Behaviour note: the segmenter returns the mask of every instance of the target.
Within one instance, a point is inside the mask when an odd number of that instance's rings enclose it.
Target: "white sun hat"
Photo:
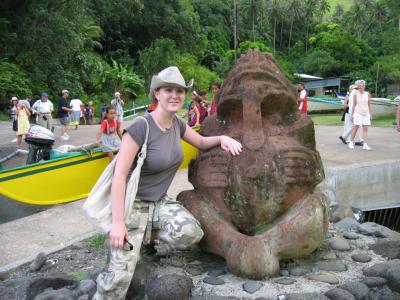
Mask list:
[[[153,76],[150,87],[150,92],[149,94],[150,100],[154,101],[155,99],[154,91],[159,88],[168,86],[184,88],[186,91],[193,86],[193,79],[191,79],[187,85],[181,73],[177,66],[171,66],[158,73],[158,75]]]

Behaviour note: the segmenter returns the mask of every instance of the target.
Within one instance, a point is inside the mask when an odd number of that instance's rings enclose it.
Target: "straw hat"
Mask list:
[[[188,84],[186,84],[184,79],[178,68],[175,66],[171,66],[161,71],[158,75],[152,77],[149,96],[152,101],[156,100],[155,99],[154,91],[159,88],[168,86],[184,88],[186,91],[193,86],[193,80],[192,78]]]

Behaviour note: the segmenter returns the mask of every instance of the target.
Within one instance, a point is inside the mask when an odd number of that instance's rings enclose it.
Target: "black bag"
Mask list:
[[[347,109],[344,109],[341,120],[342,121],[346,120],[345,119],[346,112],[347,113],[349,113],[349,107],[345,108]]]
[[[12,127],[13,131],[17,132],[18,130],[18,125],[17,120],[13,120],[13,122]]]

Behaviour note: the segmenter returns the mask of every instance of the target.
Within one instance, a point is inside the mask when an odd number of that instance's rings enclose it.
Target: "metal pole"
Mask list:
[[[377,69],[376,81],[375,86],[375,94],[376,98],[378,96],[377,92],[378,84],[379,72],[379,68],[380,66],[378,62]]]

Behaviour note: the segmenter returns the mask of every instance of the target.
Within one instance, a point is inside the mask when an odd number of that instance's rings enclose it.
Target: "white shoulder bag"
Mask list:
[[[112,212],[111,189],[113,177],[118,154],[106,168],[92,189],[83,206],[83,209],[90,222],[100,231],[107,233],[111,230],[112,222]],[[147,120],[143,117],[137,117],[146,121],[146,133],[145,140],[138,155],[136,166],[131,175],[126,187],[125,198],[125,210],[124,214],[125,218],[125,224],[129,224],[131,221],[131,213],[137,192],[141,169],[147,154],[147,145],[149,130],[149,125]]]

